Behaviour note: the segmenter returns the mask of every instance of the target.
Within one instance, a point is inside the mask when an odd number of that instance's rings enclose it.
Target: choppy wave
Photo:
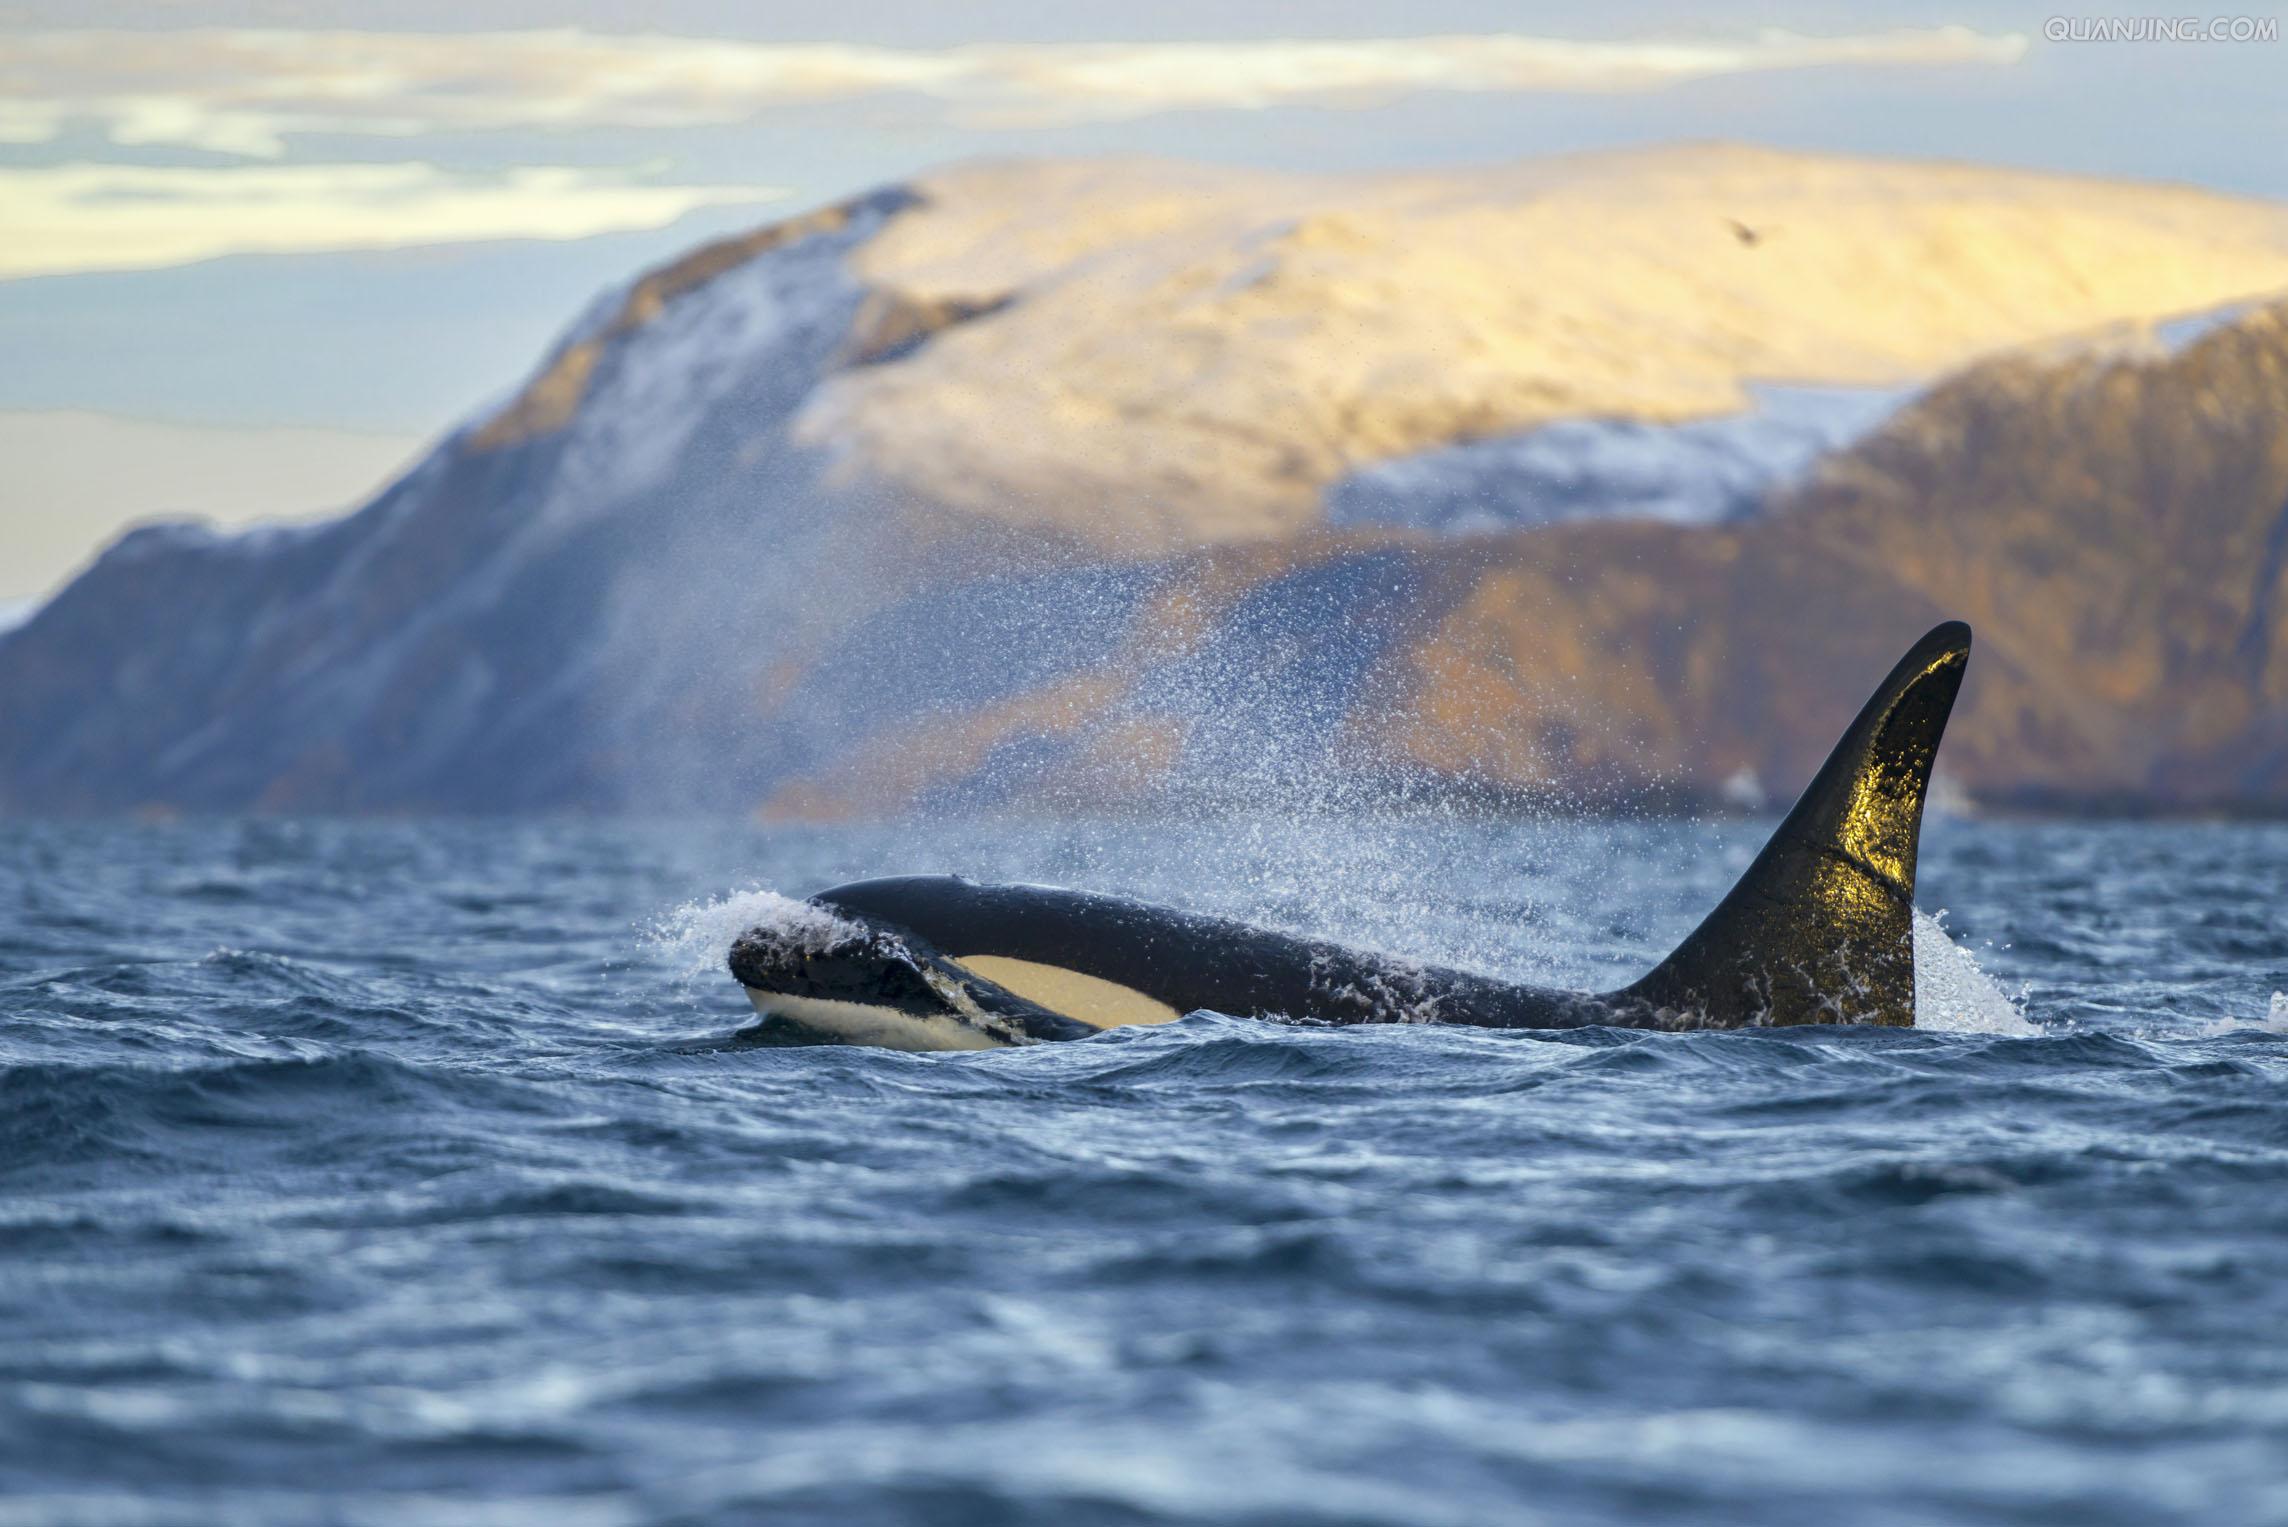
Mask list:
[[[252,824],[5,828],[0,907],[0,1521],[995,1522],[2251,1522],[2280,1518],[2288,1353],[2270,1334],[2288,1266],[2288,946],[2259,895],[2288,845],[2280,829],[1933,823],[1918,930],[1919,1028],[1679,1034],[1304,1029],[1209,1015],[1072,1044],[963,1057],[708,1047],[747,1017],[718,960],[748,921],[805,915],[774,894],[902,867],[1102,884],[1535,980],[1608,985],[1668,947],[1754,851],[1754,828],[1455,827],[1406,863],[1360,852],[1319,823],[1195,831],[987,826],[787,834],[676,827]],[[1343,880],[1311,923],[1313,875]]]

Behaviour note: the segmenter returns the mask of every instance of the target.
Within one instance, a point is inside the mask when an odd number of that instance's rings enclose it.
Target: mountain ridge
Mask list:
[[[1318,180],[1294,191],[1295,178],[1177,166],[961,167],[707,246],[604,295],[507,404],[470,423],[355,514],[288,534],[237,540],[167,530],[128,538],[0,645],[0,810],[693,810],[851,815],[938,805],[1120,810],[1147,800],[1288,799],[1347,780],[1507,799],[1781,798],[1888,651],[1943,615],[1968,614],[1982,642],[1946,764],[1958,787],[1989,804],[2274,810],[2287,803],[2280,374],[2288,335],[2259,278],[2288,289],[2288,207],[2003,172],[1700,149],[1522,165],[1494,174]],[[1831,357],[1814,383],[1889,378],[1902,398],[1727,487],[1715,523],[1648,523],[1643,488],[1590,471],[1563,524],[1332,523],[1329,507],[1371,440],[1454,446],[1534,420],[1661,432],[1679,396],[1715,408],[1787,347]],[[1936,228],[1918,250],[2010,252],[2032,275],[1966,257],[1897,289],[1882,265],[1744,338],[1739,264],[1813,231],[1767,217],[1754,245],[1710,210],[1761,176],[1807,207],[1848,182],[1880,229]],[[1617,228],[1656,231],[1634,268],[1725,258],[1713,319],[1647,348],[1666,297],[1615,310],[1585,274]],[[1555,214],[1609,231],[1522,274],[1481,259],[1461,291],[1403,281],[1470,227]],[[1587,349],[1644,372],[1618,414],[1533,390],[1534,366]],[[1569,347],[1487,347],[1461,384],[1435,375],[1475,316],[1504,301],[1537,324],[1571,323]],[[1350,369],[1234,430],[1232,411],[1311,375],[1352,323]],[[1154,323],[1173,273],[1204,272],[1189,320]],[[1811,263],[1843,280],[1864,229]],[[1514,384],[1532,404],[1513,414],[1470,412]],[[2128,274],[2089,269],[2094,225]],[[1235,261],[1270,251],[1269,274],[1230,286]],[[1055,487],[1078,459],[1098,481],[1068,496]],[[1325,299],[1355,282],[1400,306]],[[1688,233],[1664,256],[1661,205]],[[1395,371],[1356,361],[1413,344]]]

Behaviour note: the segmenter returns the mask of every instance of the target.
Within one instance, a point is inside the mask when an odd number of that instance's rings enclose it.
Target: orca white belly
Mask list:
[[[1009,1041],[953,1012],[913,1012],[886,1005],[780,993],[745,986],[755,1010],[767,1016],[779,1016],[846,1043],[911,1051],[963,1051],[1004,1047]],[[1132,988],[1068,968],[1001,956],[973,955],[957,958],[953,963],[1016,996],[1097,1029],[1171,1022],[1181,1016],[1174,1008]]]
[[[744,987],[759,1014],[784,1018],[847,1043],[908,1051],[964,1051],[1002,1047],[1003,1042],[949,1014],[910,1013],[886,1006],[819,998],[799,997]]]

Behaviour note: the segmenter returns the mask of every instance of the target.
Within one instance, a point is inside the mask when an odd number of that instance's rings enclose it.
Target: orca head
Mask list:
[[[1082,1036],[1095,1030],[1021,998],[952,959],[903,928],[830,904],[812,901],[798,915],[749,928],[733,945],[727,963],[762,1016],[781,1018],[829,1039],[907,1050],[975,1050]]]

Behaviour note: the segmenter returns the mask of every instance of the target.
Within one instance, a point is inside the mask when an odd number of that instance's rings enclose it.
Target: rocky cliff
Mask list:
[[[708,247],[600,299],[514,398],[344,520],[235,538],[177,526],[135,533],[0,645],[0,810],[750,809],[805,816],[944,804],[1105,808],[1174,794],[1278,800],[1351,787],[1582,797],[1783,795],[1797,786],[1894,651],[1941,614],[1971,618],[1982,643],[1945,762],[1954,786],[1992,804],[2273,810],[2288,802],[2288,306],[2288,209],[2179,191],[1975,170],[1692,149],[1557,160],[1465,175],[1315,181],[1160,165],[971,166]]]

